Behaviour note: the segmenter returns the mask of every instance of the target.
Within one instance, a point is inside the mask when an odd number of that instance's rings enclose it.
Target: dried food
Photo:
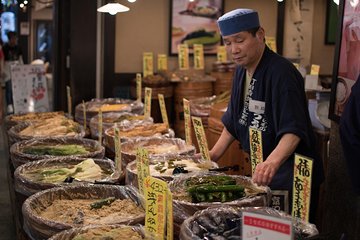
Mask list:
[[[43,155],[62,156],[75,155],[84,154],[88,154],[90,151],[86,149],[83,145],[71,144],[66,144],[62,145],[42,145],[28,146],[24,147],[22,151],[26,154],[37,155]]]
[[[105,226],[103,227],[93,228],[83,233],[78,234],[71,240],[115,240],[119,239],[136,240],[140,240],[144,238],[139,234],[139,233],[135,231],[130,227],[113,228]]]

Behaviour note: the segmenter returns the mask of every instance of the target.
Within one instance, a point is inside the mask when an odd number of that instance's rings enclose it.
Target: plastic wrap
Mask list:
[[[10,148],[10,155],[12,163],[15,168],[21,165],[29,162],[38,160],[43,159],[54,159],[52,158],[61,159],[71,159],[75,157],[92,158],[96,158],[100,159],[104,158],[105,152],[104,147],[100,145],[98,141],[93,140],[89,139],[77,138],[60,137],[58,138],[46,138],[27,140],[15,143]],[[23,152],[24,148],[31,146],[52,145],[63,145],[66,144],[72,144],[81,145],[90,150],[89,154],[84,154],[68,156],[62,156],[62,157],[50,155],[36,155],[28,154]]]
[[[22,207],[22,211],[24,219],[24,228],[26,232],[31,239],[38,240],[46,239],[63,230],[69,229],[73,227],[80,227],[83,225],[75,224],[69,224],[65,223],[60,220],[48,220],[40,216],[40,213],[52,204],[54,200],[61,199],[66,199],[70,200],[77,199],[104,199],[110,197],[114,197],[117,199],[129,199],[134,202],[137,206],[141,207],[143,200],[135,188],[124,186],[101,185],[76,185],[78,186],[73,186],[54,188],[39,192],[29,197],[24,203]],[[143,224],[145,216],[145,210],[144,213],[136,217],[114,220],[114,222],[107,224],[124,224],[128,225]]]
[[[114,104],[128,104],[128,106],[121,111],[112,111],[115,112],[131,112],[137,114],[143,114],[143,110],[144,106],[141,102],[133,100],[128,99],[110,98],[106,98],[98,99],[100,98],[95,98],[87,102],[85,102],[86,110],[86,114],[87,126],[90,122],[90,119],[96,115],[98,114],[98,108],[105,104],[113,105]],[[83,104],[81,103],[76,106],[75,111],[75,120],[81,124],[82,126],[83,124],[84,117],[83,108]]]
[[[221,94],[216,96],[217,95],[214,95],[210,97],[203,97],[190,100],[190,107],[191,115],[202,117],[209,117],[212,105],[222,102],[229,102],[230,98],[230,91],[226,91]]]
[[[102,115],[103,121],[103,136],[105,132],[105,131],[115,125],[121,127],[132,125],[136,126],[138,125],[149,124],[153,123],[153,119],[150,117],[145,118],[141,119],[129,120],[126,119],[126,116],[134,117],[139,116],[143,116],[141,115],[135,114],[127,112],[111,112],[109,113],[105,113]],[[98,114],[91,118],[89,126],[90,127],[91,135],[92,138],[97,139],[98,137],[98,119],[99,121]],[[124,118],[123,120],[119,120],[119,119]]]
[[[150,166],[162,162],[167,162],[172,159],[185,160],[191,160],[196,163],[202,164],[203,166],[203,170],[201,171],[206,171],[210,168],[218,168],[218,167],[217,163],[213,162],[209,162],[209,164],[206,160],[202,159],[199,159],[193,155],[182,155],[174,156],[170,155],[167,155],[163,156],[151,156],[149,160],[150,160]],[[138,189],[138,185],[137,170],[136,161],[133,161],[127,165],[126,169],[126,173],[125,184],[128,185],[134,186]],[[165,181],[169,182],[173,180],[174,175],[164,175],[151,168],[150,169],[150,175],[154,177],[156,177]],[[186,166],[185,168],[184,166],[185,170],[187,170]]]
[[[172,146],[176,147],[178,150],[171,149],[171,150],[162,153],[156,154],[149,152],[149,157],[160,157],[182,155],[193,155],[195,152],[195,147],[191,145],[187,145],[185,141],[179,138],[162,138],[157,137],[153,138],[136,139],[123,143],[121,146],[122,165],[124,170],[128,164],[136,159],[136,152],[137,148],[142,147],[146,149],[150,146],[159,146],[163,145]]]
[[[76,235],[81,234],[88,232],[92,230],[95,230],[103,228],[111,229],[130,228],[135,232],[140,234],[143,240],[144,238],[145,240],[145,230],[143,226],[139,225],[134,226],[118,225],[114,224],[114,225],[94,226],[89,226],[78,228],[74,228],[67,230],[65,230],[49,238],[49,240],[72,240]],[[97,237],[101,237],[102,236],[96,235]]]
[[[10,146],[15,143],[20,141],[34,139],[40,139],[52,137],[53,138],[83,138],[85,135],[85,131],[83,127],[78,124],[75,125],[75,135],[71,136],[57,135],[59,136],[54,135],[48,136],[45,135],[41,136],[34,136],[20,135],[19,132],[20,132],[32,124],[33,123],[21,123],[15,126],[14,126],[8,130],[9,146]]]
[[[280,217],[280,218],[293,221],[294,231],[294,240],[306,239],[318,235],[318,230],[314,224],[307,223],[299,219],[295,219],[286,213],[267,207],[260,207],[256,208],[252,207],[243,208],[233,207],[220,207],[218,208],[211,208],[197,212],[191,217],[185,220],[181,227],[180,239],[183,240],[218,239],[242,239],[242,233],[241,229],[242,215],[242,211],[249,211],[269,216]]]
[[[89,158],[80,158],[68,157],[66,158],[58,158],[35,161],[22,165],[15,170],[14,177],[14,182],[15,190],[20,193],[26,196],[29,196],[38,192],[44,190],[51,188],[62,186],[66,186],[76,184],[91,183],[93,182],[84,182],[76,180],[71,183],[67,183],[63,182],[59,183],[46,183],[39,181],[34,180],[30,178],[25,174],[33,171],[50,167],[55,167],[59,168],[64,167],[72,167]],[[116,183],[120,177],[116,171],[115,167],[114,162],[108,159],[93,159],[96,164],[99,165],[102,170],[104,175],[101,179],[97,179],[96,182],[99,183],[103,182],[110,183]]]
[[[192,203],[190,199],[183,199],[184,193],[186,193],[186,189],[185,184],[187,179],[191,177],[199,177],[219,175],[220,176],[226,176],[225,174],[209,172],[207,173],[179,174],[181,175],[174,177],[174,180],[169,183],[169,187],[173,195],[174,225],[174,231],[179,231],[180,226],[183,222],[183,221],[191,216],[197,211],[205,209],[211,207],[218,207],[226,205],[228,206],[245,207],[261,207],[268,206],[270,201],[271,195],[270,188],[262,186],[258,186],[254,184],[250,178],[243,176],[235,175],[231,175],[232,178],[235,178],[237,185],[245,186],[246,196],[244,197],[233,201],[225,202],[210,202]]]
[[[161,133],[156,133],[150,136],[142,136],[140,131],[139,133],[140,134],[134,137],[130,137],[122,136],[120,140],[123,142],[132,141],[136,139],[142,140],[140,139],[147,139],[156,137],[171,138],[175,137],[175,133],[172,129],[168,128],[165,132]],[[114,142],[114,128],[110,128],[105,131],[104,142],[104,144],[107,148],[113,152],[114,152],[115,147]],[[130,125],[130,124],[119,129],[122,131],[122,129],[129,130],[135,128],[139,126],[154,125],[150,123],[145,123],[142,125]]]
[[[7,130],[16,125],[23,122],[37,122],[42,121],[46,119],[52,118],[56,116],[65,116],[65,113],[61,111],[57,112],[41,112],[33,113],[15,114],[9,115],[5,117],[5,125]]]

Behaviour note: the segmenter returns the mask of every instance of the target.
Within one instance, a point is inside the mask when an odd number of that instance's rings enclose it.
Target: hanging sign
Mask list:
[[[168,68],[168,64],[167,55],[165,54],[158,54],[157,62],[158,70],[159,71],[166,71]]]
[[[226,47],[224,46],[218,46],[217,51],[217,62],[224,63],[222,62],[227,62],[227,56]]]
[[[192,145],[191,130],[191,124],[190,109],[190,105],[188,100],[184,98],[183,101],[184,115],[185,133],[186,142],[188,145]]]
[[[137,101],[140,102],[141,102],[142,96],[142,78],[140,73],[137,73],[136,76],[136,91]]]
[[[204,129],[201,118],[199,117],[192,117],[193,126],[194,126],[195,135],[197,139],[198,145],[203,159],[210,161],[211,160],[209,151],[206,137]]]
[[[290,220],[280,218],[252,212],[243,211],[242,216],[242,240],[267,240],[271,239],[282,240],[293,240],[293,232],[292,221]]]
[[[143,76],[145,77],[151,75],[153,75],[153,53],[151,52],[144,52],[143,55]]]
[[[162,94],[158,94],[159,105],[160,107],[163,123],[165,123],[169,129],[169,125],[168,118],[166,108],[164,97],[164,95]]]
[[[250,127],[249,130],[250,151],[250,155],[252,171],[252,174],[254,174],[256,166],[260,163],[263,162],[263,153],[262,138],[262,134],[261,130],[258,130]]]
[[[121,174],[122,170],[121,150],[121,141],[120,132],[119,128],[116,127],[114,132],[115,136],[114,136],[115,154],[115,166],[120,175]]]
[[[313,164],[313,159],[297,154],[295,154],[294,169],[293,189],[292,216],[299,218],[307,222],[309,221],[309,216],[311,193],[312,170]]]
[[[204,68],[204,54],[203,45],[201,44],[194,44],[193,49],[194,47],[194,69],[201,70],[205,69]]]
[[[167,183],[159,179],[149,176],[145,178],[144,187],[145,209],[145,228],[149,233],[153,233],[156,237],[156,239],[164,239],[165,235],[166,211],[166,205],[167,187]]]
[[[188,70],[189,68],[189,52],[188,45],[186,44],[179,44],[178,47],[178,53],[179,69],[182,70]]]
[[[147,87],[145,89],[145,98],[144,102],[145,107],[144,112],[145,117],[150,117],[151,115],[151,103],[152,93],[152,89]]]

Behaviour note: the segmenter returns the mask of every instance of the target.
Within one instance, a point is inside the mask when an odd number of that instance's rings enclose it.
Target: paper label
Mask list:
[[[204,69],[204,54],[203,45],[201,44],[194,44],[193,49],[194,47],[194,69],[198,69],[200,70]]]
[[[87,127],[86,116],[86,105],[84,100],[82,101],[83,113],[83,122],[84,120],[83,125],[85,132]]]
[[[98,140],[100,144],[101,145],[102,145],[102,141],[103,125],[103,121],[102,112],[101,108],[99,108],[98,115]]]
[[[178,53],[179,69],[182,70],[188,70],[189,68],[189,52],[188,45],[186,44],[179,44],[178,47]]]
[[[148,151],[142,148],[138,148],[136,152],[136,159],[138,178],[138,185],[140,194],[144,194],[144,182],[146,177],[150,176],[149,164],[149,160]]]
[[[163,123],[165,123],[169,129],[169,125],[168,118],[166,108],[164,97],[164,95],[162,94],[158,94],[159,105],[160,107]]]
[[[264,114],[265,112],[265,102],[263,101],[259,101],[251,99],[249,99],[249,111],[252,112],[259,114]]]
[[[277,52],[276,44],[276,40],[275,37],[268,37],[267,35],[265,39],[266,43],[266,44],[272,51]]]
[[[145,208],[145,229],[149,232],[155,234],[155,239],[164,239],[165,235],[166,211],[167,183],[159,179],[149,176],[145,178],[144,188]]]
[[[227,56],[226,47],[224,46],[218,46],[217,51],[217,62],[222,62],[220,63],[227,62]]]
[[[72,102],[71,91],[70,86],[68,86],[66,87],[67,91],[67,96],[68,108],[68,112],[69,116],[72,116]]]
[[[141,102],[142,96],[142,78],[140,73],[137,73],[136,76],[136,89],[137,101],[140,102]]]
[[[119,173],[120,175],[122,171],[121,148],[121,141],[120,132],[119,128],[115,128],[114,134],[115,134],[114,138],[115,152],[115,166]]]
[[[166,71],[168,68],[168,64],[167,55],[165,54],[158,54],[158,59],[157,57],[158,65],[158,71]]]
[[[167,198],[167,205],[166,203],[167,209],[167,229],[167,240],[173,240],[173,199],[171,191],[168,188],[167,191],[167,195],[166,200]]]
[[[145,117],[150,117],[151,115],[151,103],[152,93],[152,89],[147,87],[145,89],[145,101],[144,106],[145,104],[144,108],[145,106],[144,113]]]
[[[186,142],[188,145],[192,145],[191,130],[191,125],[190,108],[190,104],[188,100],[184,98],[183,101],[184,115],[185,133]]]
[[[250,150],[250,155],[252,171],[252,174],[254,174],[255,169],[257,165],[263,161],[262,133],[261,131],[253,128],[249,128],[249,132]]]
[[[282,240],[292,240],[293,232],[292,221],[287,219],[279,218],[273,216],[269,216],[257,213],[243,211],[242,218],[242,240],[267,240],[271,239]]]
[[[313,163],[312,159],[295,153],[294,169],[293,190],[292,214],[293,217],[297,217],[307,222],[309,221],[309,216],[311,193],[312,171]]]
[[[297,63],[293,63],[294,66],[299,70],[300,65]]]
[[[151,75],[153,75],[153,53],[151,52],[144,52],[143,55],[143,76],[145,77]]]
[[[312,64],[311,67],[310,75],[317,75],[318,77],[319,73],[320,67],[319,65]]]
[[[305,89],[308,90],[316,90],[318,87],[319,78],[318,75],[306,75],[305,80]]]
[[[198,145],[203,159],[210,161],[211,160],[209,151],[206,137],[204,129],[201,118],[199,117],[192,117],[193,126],[194,126],[195,135],[197,139]]]

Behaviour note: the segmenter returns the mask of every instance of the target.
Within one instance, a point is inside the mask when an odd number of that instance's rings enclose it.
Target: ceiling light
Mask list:
[[[136,2],[136,0],[128,0],[128,2],[132,3]]]
[[[98,12],[108,13],[112,15],[114,15],[118,13],[119,12],[125,12],[130,10],[129,8],[125,6],[118,3],[109,3],[97,9]]]

